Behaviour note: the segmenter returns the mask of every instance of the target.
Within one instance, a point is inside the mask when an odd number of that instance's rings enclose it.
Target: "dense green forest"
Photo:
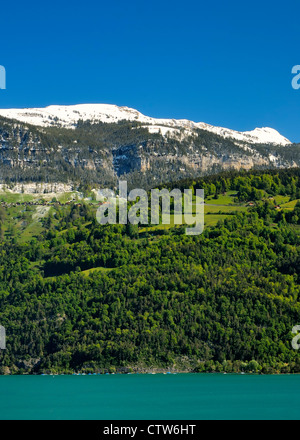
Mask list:
[[[1,374],[125,371],[158,367],[199,372],[300,372],[300,352],[292,348],[292,328],[300,322],[300,169],[267,172],[230,172],[199,179],[181,181],[171,186],[179,188],[204,188],[206,197],[205,230],[200,236],[186,236],[184,226],[163,228],[140,225],[98,225],[95,216],[96,205],[83,202],[53,206],[46,217],[41,219],[36,234],[23,241],[14,226],[6,228],[8,212],[0,208],[2,231],[0,277],[0,322],[7,330],[7,349],[0,352],[0,370]],[[216,223],[208,223],[217,212],[218,216]]]

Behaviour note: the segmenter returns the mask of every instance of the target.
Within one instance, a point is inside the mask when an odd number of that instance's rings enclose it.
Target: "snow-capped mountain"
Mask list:
[[[44,108],[0,110],[0,182],[59,182],[63,183],[86,182],[113,188],[119,179],[125,179],[130,187],[149,188],[157,185],[229,170],[300,167],[300,145],[293,144],[274,129],[268,128],[257,128],[251,131],[241,132],[182,119],[159,119],[146,116],[134,109],[112,105],[93,104],[70,106],[51,106]],[[87,121],[92,123],[79,123]]]
[[[136,110],[131,108],[105,104],[79,104],[81,105],[60,106],[54,105],[43,108],[9,109],[0,109],[0,116],[37,126],[46,127],[53,126],[69,128],[75,128],[79,120],[95,122],[114,123],[123,120],[139,122],[148,126],[150,132],[160,131],[164,135],[183,129],[189,134],[195,129],[200,129],[205,130],[226,138],[230,138],[242,142],[262,144],[271,144],[283,146],[290,145],[291,142],[274,129],[266,127],[262,128],[256,128],[251,131],[241,132],[221,127],[217,127],[201,122],[198,123],[183,119],[163,119],[148,117]]]

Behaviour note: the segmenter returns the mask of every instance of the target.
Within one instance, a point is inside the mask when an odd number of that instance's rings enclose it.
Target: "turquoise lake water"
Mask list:
[[[36,419],[125,420],[177,420],[254,419],[300,419],[299,399],[300,395],[300,375],[273,375],[267,376],[255,375],[189,374],[166,375],[159,374],[155,375],[110,375],[88,376],[0,376],[0,420],[17,419]]]

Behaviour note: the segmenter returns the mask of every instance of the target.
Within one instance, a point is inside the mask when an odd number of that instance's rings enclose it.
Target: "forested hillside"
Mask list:
[[[2,230],[0,277],[0,322],[7,330],[7,349],[0,352],[1,373],[56,373],[126,371],[159,367],[200,372],[300,372],[299,352],[291,347],[292,328],[300,322],[300,173],[298,169],[270,172],[227,173],[216,176],[179,182],[174,186],[185,188],[204,188],[206,195],[205,217],[206,225],[203,235],[187,237],[184,226],[99,225],[95,218],[96,205],[80,202],[52,206],[47,216],[41,219],[35,233],[24,240],[17,230],[19,222],[7,228],[9,210],[1,207],[0,218]],[[11,223],[17,216],[16,211],[21,208],[14,208]]]

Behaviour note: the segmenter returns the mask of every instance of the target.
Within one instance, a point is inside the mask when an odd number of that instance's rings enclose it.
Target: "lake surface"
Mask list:
[[[225,375],[219,374],[131,375],[66,376],[0,376],[0,420],[17,419],[36,419],[125,420],[171,420],[248,419],[300,419],[299,401],[300,397],[300,375]]]

